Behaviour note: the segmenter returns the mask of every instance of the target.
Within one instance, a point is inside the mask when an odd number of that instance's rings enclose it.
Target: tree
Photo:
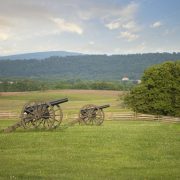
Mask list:
[[[136,112],[155,114],[159,115],[163,115],[180,116],[180,61],[174,61],[176,62],[169,61],[164,63],[157,65],[152,66],[145,70],[145,71],[142,78],[142,83],[134,87],[130,92],[125,98],[125,103]]]

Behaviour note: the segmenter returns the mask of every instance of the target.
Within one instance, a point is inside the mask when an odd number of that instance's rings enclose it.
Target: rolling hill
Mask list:
[[[23,60],[27,59],[25,60],[32,59],[43,59],[48,58],[52,56],[64,57],[69,56],[73,56],[80,55],[82,54],[74,52],[60,51],[47,51],[45,52],[38,52],[30,53],[20,54],[5,56],[0,56],[0,60],[21,60],[25,59]]]
[[[6,60],[0,61],[0,78],[8,78],[6,77],[13,78],[30,78],[51,79],[49,80],[57,79],[61,79],[67,80],[71,79],[94,80],[120,80],[123,76],[127,76],[131,79],[140,79],[142,74],[146,68],[152,65],[161,63],[167,61],[175,61],[180,60],[180,53],[172,53],[174,54],[166,53],[151,53],[147,54],[143,54],[121,55],[114,55],[110,56],[104,55],[85,55],[77,56],[55,57],[51,57],[46,59],[38,60],[34,59],[30,60]]]

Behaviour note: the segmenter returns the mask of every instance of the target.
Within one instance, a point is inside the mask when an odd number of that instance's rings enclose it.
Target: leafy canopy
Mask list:
[[[152,66],[145,70],[145,71],[142,78],[142,83],[134,87],[131,91],[126,97],[125,99],[125,103],[136,112],[155,114],[161,115],[180,116],[180,61],[174,61],[176,62],[169,61],[164,63],[157,65]]]

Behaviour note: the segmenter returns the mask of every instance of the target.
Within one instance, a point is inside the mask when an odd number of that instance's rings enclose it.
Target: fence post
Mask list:
[[[138,112],[134,111],[134,120],[137,120],[137,113]]]

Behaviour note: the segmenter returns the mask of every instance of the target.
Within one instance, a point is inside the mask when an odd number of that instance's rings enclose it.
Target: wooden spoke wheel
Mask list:
[[[92,104],[88,104],[88,105],[83,106],[80,111],[79,114],[79,120],[87,125],[101,125],[103,123],[104,119],[104,114],[103,110],[98,108],[98,106]]]
[[[102,109],[98,109],[98,111],[96,113],[96,118],[94,120],[94,124],[97,125],[101,125],[102,124],[104,120],[104,115],[105,117],[104,112]]]
[[[52,128],[53,124],[54,124],[55,118],[53,107],[49,104],[44,102],[30,102],[26,104],[25,104],[22,110],[21,115],[21,122],[24,128],[44,128],[48,129]]]
[[[53,128],[53,125],[55,120],[55,116],[53,108],[54,107],[49,104],[50,103],[43,102],[41,102],[37,108],[37,119],[35,124],[36,126],[36,128],[43,129],[49,129]]]
[[[61,124],[63,117],[63,115],[61,107],[59,105],[55,105],[53,106],[54,116],[54,122],[52,127],[55,128],[59,127],[60,123]]]
[[[21,122],[23,127],[29,129],[29,128],[33,128],[35,127],[36,115],[35,108],[37,105],[37,103],[35,102],[30,102],[26,104],[25,104],[22,109],[21,114]]]

